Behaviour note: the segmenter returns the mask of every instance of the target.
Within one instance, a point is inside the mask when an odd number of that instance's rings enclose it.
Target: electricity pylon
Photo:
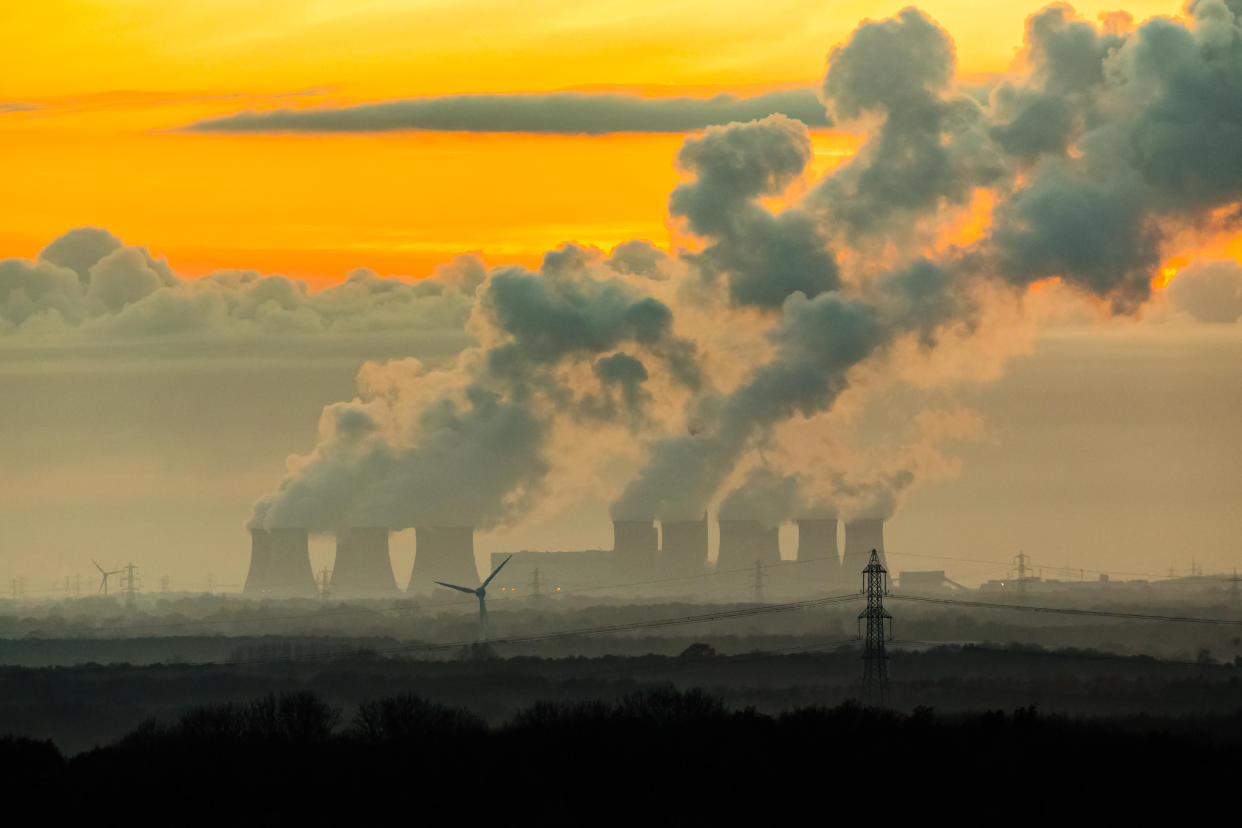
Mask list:
[[[327,601],[330,597],[330,586],[332,571],[325,566],[320,572],[317,579],[318,594],[321,601]]]
[[[884,642],[891,639],[891,628],[892,616],[883,608],[883,598],[887,593],[887,571],[880,562],[877,551],[873,549],[866,567],[862,570],[863,582],[862,592],[866,599],[866,607],[858,616],[860,637],[864,637],[862,696],[867,703],[883,707],[887,703],[888,689],[887,658]],[[865,619],[865,635],[862,633]]]
[[[135,575],[137,567],[130,562],[119,570],[119,573],[123,575],[122,580],[122,590],[125,597],[126,606],[132,608],[136,602],[137,587],[139,579]]]
[[[1026,563],[1029,558],[1025,553],[1020,550],[1016,558],[1017,566],[1017,592],[1020,597],[1024,597],[1026,593],[1027,577],[1027,568]]]
[[[753,586],[753,599],[755,603],[764,603],[766,595],[765,588],[767,578],[761,561],[756,560],[754,566],[752,588]]]

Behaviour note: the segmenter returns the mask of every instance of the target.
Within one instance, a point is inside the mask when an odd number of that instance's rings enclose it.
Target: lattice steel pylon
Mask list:
[[[888,678],[885,642],[891,639],[892,616],[884,609],[883,598],[887,593],[887,571],[880,562],[877,550],[872,549],[867,566],[862,571],[862,592],[866,599],[866,607],[858,616],[860,637],[864,639],[862,695],[865,702],[884,707],[888,698]]]

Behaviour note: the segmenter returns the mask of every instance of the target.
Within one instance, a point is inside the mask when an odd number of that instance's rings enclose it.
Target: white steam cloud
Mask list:
[[[317,444],[254,509],[253,524],[329,530],[348,525],[472,524],[484,529],[523,520],[568,487],[606,489],[616,519],[694,519],[719,501],[721,515],[778,521],[801,515],[888,517],[917,483],[957,472],[941,445],[976,438],[983,427],[969,411],[931,406],[904,428],[868,435],[850,425],[869,394],[897,387],[949,389],[956,382],[989,378],[1028,341],[1030,287],[1047,280],[1105,313],[1137,313],[1173,244],[1235,226],[1242,200],[1242,10],[1236,1],[1195,0],[1184,19],[1156,18],[1137,25],[1115,16],[1096,26],[1057,4],[1028,19],[1021,73],[982,90],[958,84],[952,37],[916,8],[862,26],[831,52],[821,97],[832,121],[869,131],[858,155],[815,182],[805,181],[812,147],[806,125],[781,114],[709,128],[686,141],[676,159],[688,178],[671,195],[669,211],[702,246],[670,254],[638,240],[609,253],[570,245],[548,253],[539,269],[484,267],[467,258],[420,283],[357,272],[339,287],[313,294],[297,281],[234,271],[186,281],[148,254],[95,229],[76,230],[49,246],[37,261],[0,261],[0,334],[10,336],[322,331],[463,327],[476,343],[439,368],[408,359],[363,367],[356,398],[324,409]],[[1169,290],[1173,305],[1200,320],[1233,323],[1242,313],[1236,263],[1186,267]],[[961,236],[952,225],[981,202],[988,210],[977,232]]]

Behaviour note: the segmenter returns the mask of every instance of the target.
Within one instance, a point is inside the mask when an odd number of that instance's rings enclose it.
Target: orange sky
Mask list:
[[[0,256],[31,256],[56,235],[82,224],[103,225],[129,242],[148,245],[185,273],[200,274],[219,267],[252,267],[315,279],[338,279],[355,266],[419,276],[460,251],[479,250],[491,261],[535,261],[543,250],[569,240],[607,247],[634,236],[668,244],[664,205],[677,176],[673,161],[680,135],[548,136],[424,133],[323,136],[184,134],[169,128],[247,108],[357,102],[415,95],[620,87],[652,94],[742,92],[817,83],[828,51],[866,17],[888,17],[902,5],[846,2],[810,5],[786,0],[661,3],[627,0],[588,4],[543,0],[520,4],[487,0],[444,2],[301,0],[174,2],[167,0],[9,0],[0,6],[0,103],[40,107],[30,111],[0,111],[0,158],[5,158],[5,197],[0,213]],[[1021,41],[1022,20],[1037,4],[982,4],[953,0],[920,4],[956,36],[963,73],[1005,71]],[[856,143],[852,137],[824,130],[816,135],[817,170],[835,163]],[[1129,2],[1136,19],[1177,9],[1169,3]],[[1089,18],[1114,4],[1089,3],[1077,6]]]

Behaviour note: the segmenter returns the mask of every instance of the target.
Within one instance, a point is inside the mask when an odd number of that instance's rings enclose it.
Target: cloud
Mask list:
[[[1009,318],[1030,284],[1052,277],[1121,313],[1145,301],[1169,230],[1190,223],[1242,196],[1226,143],[1184,131],[1173,121],[1197,124],[1211,136],[1229,136],[1238,115],[1201,84],[1219,84],[1230,95],[1242,42],[1233,15],[1216,0],[1204,0],[1192,25],[1156,19],[1126,33],[1085,23],[1060,6],[1035,14],[1027,26],[1026,75],[1012,78],[985,100],[958,87],[952,39],[925,15],[909,8],[890,20],[864,23],[832,56],[822,90],[833,115],[870,133],[857,157],[827,173],[806,197],[774,210],[768,200],[787,196],[812,158],[807,126],[780,113],[713,127],[685,141],[676,161],[689,177],[670,195],[669,212],[706,245],[671,257],[639,242],[619,246],[612,257],[571,244],[548,253],[539,269],[497,268],[480,284],[468,328],[480,343],[450,370],[402,376],[383,399],[364,394],[355,403],[376,421],[357,457],[393,457],[362,512],[397,528],[421,519],[420,502],[450,509],[444,490],[429,491],[432,463],[451,470],[472,522],[484,527],[514,520],[539,497],[562,448],[584,438],[599,453],[603,437],[582,434],[581,421],[594,418],[640,440],[645,460],[611,506],[617,519],[695,519],[733,482],[728,510],[791,511],[802,480],[787,462],[748,482],[735,479],[747,460],[772,445],[782,424],[829,414],[855,384],[906,381],[900,364],[912,354],[976,353],[993,317]],[[916,479],[950,467],[926,440],[895,436],[886,439],[903,446],[872,470],[845,468],[813,483],[812,508],[889,515]],[[994,207],[977,241],[930,251],[911,230],[945,223],[944,208],[966,205],[978,189],[987,189]],[[744,318],[763,342],[752,362],[719,367],[701,343]],[[681,412],[653,416],[663,395],[678,385],[677,365],[699,376]],[[689,337],[675,322],[699,303],[720,302],[726,313]],[[315,475],[299,466],[266,502],[284,501]],[[354,445],[329,428],[323,450]],[[476,481],[494,463],[497,478]]]
[[[906,8],[893,19],[863,22],[844,45],[833,48],[821,91],[835,120],[863,124],[882,116],[882,120],[856,157],[821,182],[809,201],[843,237],[855,241],[877,235],[890,237],[905,231],[913,220],[946,205],[966,203],[975,187],[992,184],[1001,179],[1005,170],[988,136],[986,112],[973,97],[955,86],[955,49],[948,33],[915,8]]]
[[[110,253],[122,247],[124,242],[105,229],[96,227],[79,227],[71,230],[56,239],[43,249],[38,256],[40,260],[73,270],[84,284],[89,282],[89,269]]]
[[[799,482],[796,476],[783,474],[767,466],[760,466],[753,470],[742,484],[735,488],[721,500],[717,511],[721,520],[758,520],[770,525],[776,525],[801,515],[802,511],[799,501]]]
[[[1229,324],[1242,318],[1242,265],[1232,260],[1225,261],[1197,262],[1183,269],[1170,284],[1166,292],[1173,306],[1188,313],[1199,322]]]
[[[687,177],[670,195],[669,211],[702,246],[668,253],[637,239],[611,252],[570,244],[548,251],[539,267],[486,268],[476,259],[460,258],[419,283],[356,270],[344,284],[313,294],[299,281],[238,270],[181,280],[158,259],[99,230],[77,230],[49,246],[37,260],[0,261],[0,324],[9,335],[70,332],[82,337],[268,336],[406,332],[429,326],[468,332],[474,344],[434,367],[410,358],[363,366],[356,397],[325,408],[317,442],[254,507],[255,523],[329,530],[353,524],[407,527],[428,520],[500,528],[526,518],[552,489],[593,486],[606,470],[626,477],[608,491],[615,518],[692,519],[731,489],[724,511],[890,513],[917,481],[953,472],[935,446],[969,418],[911,416],[917,435],[892,424],[866,435],[891,450],[837,457],[817,476],[781,445],[781,430],[793,422],[822,420],[872,389],[904,386],[947,393],[953,382],[990,376],[1014,347],[999,341],[997,330],[1030,327],[1029,286],[1055,276],[1065,293],[1119,313],[1145,303],[1170,239],[1215,221],[1242,201],[1239,143],[1242,35],[1233,11],[1218,0],[1200,0],[1191,22],[1156,18],[1139,26],[1089,23],[1057,5],[1029,19],[1021,71],[982,95],[957,85],[953,39],[922,12],[908,8],[889,20],[864,22],[831,56],[821,93],[833,116],[868,135],[860,153],[799,192],[813,155],[808,127],[779,109],[739,110],[739,100],[657,101],[609,95],[471,96],[320,111],[247,114],[195,128],[245,130],[451,128],[586,132],[704,129],[684,142],[676,161]],[[1198,279],[1189,267],[1170,289],[1170,299],[1199,318],[1236,319],[1236,274],[1227,267]],[[981,191],[989,211],[970,240],[929,244],[952,227]]]
[[[1002,143],[1021,148],[1021,158],[1035,165],[1024,181],[994,212],[992,236],[983,246],[995,271],[1023,284],[1055,276],[1110,301],[1117,310],[1132,311],[1148,298],[1168,232],[1204,222],[1213,210],[1242,201],[1242,162],[1234,149],[1242,139],[1242,72],[1242,32],[1232,11],[1217,0],[1194,3],[1192,25],[1166,18],[1153,18],[1123,36],[1076,19],[1069,7],[1055,6],[1034,15],[1028,25],[1027,52],[1033,73],[1006,93],[1013,101],[1036,102],[1053,94],[1067,107],[1063,135],[1025,140],[1016,126],[1025,123],[1042,135],[1048,124],[1020,112],[997,134]]]
[[[679,165],[696,178],[674,189],[670,199],[670,213],[686,219],[690,231],[715,241],[696,258],[709,278],[721,273],[725,275],[733,303],[776,310],[795,291],[812,297],[838,286],[838,270],[827,239],[811,215],[793,207],[775,215],[758,202],[759,197],[781,195],[803,171],[813,154],[805,125],[779,114],[760,120],[707,129],[702,137],[687,140],[677,155]]]
[[[698,417],[706,425],[698,432],[655,440],[646,466],[612,505],[613,519],[643,519],[654,516],[677,520],[701,514],[754,438],[795,415],[810,416],[831,406],[836,397],[848,387],[847,373],[885,343],[886,333],[872,305],[830,292],[810,299],[796,292],[786,302],[778,325],[769,335],[777,348],[774,357],[753,372],[747,381],[725,396],[702,400]]]
[[[561,92],[537,94],[478,94],[417,98],[331,109],[251,111],[200,121],[185,127],[188,131],[235,133],[298,132],[377,132],[401,130],[575,134],[602,134],[626,132],[687,132],[736,121],[749,121],[779,113],[817,128],[831,125],[812,90],[774,91],[751,97],[720,95],[710,98],[646,98],[628,94]]]
[[[688,361],[693,368],[693,346],[674,335],[671,308],[638,288],[656,283],[642,275],[626,279],[598,251],[569,245],[548,253],[538,271],[515,266],[492,269],[479,286],[467,328],[479,342],[442,368],[428,370],[412,360],[364,366],[357,399],[325,408],[318,443],[310,454],[291,459],[288,475],[255,505],[251,524],[270,527],[301,526],[324,531],[355,525],[380,525],[398,529],[430,523],[492,528],[526,515],[542,491],[555,459],[571,448],[564,445],[576,419],[587,418],[602,427],[639,428],[650,422],[649,364],[682,385]]]
[[[127,245],[106,230],[88,227],[71,230],[45,247],[36,260],[0,259],[0,340],[7,336],[53,340],[75,339],[176,338],[205,335],[220,338],[290,335],[340,335],[413,330],[462,330],[487,269],[475,257],[463,256],[439,268],[431,277],[418,281],[381,277],[369,270],[354,270],[343,283],[313,293],[303,281],[251,271],[221,270],[198,279],[181,278],[164,262],[140,247]]]

